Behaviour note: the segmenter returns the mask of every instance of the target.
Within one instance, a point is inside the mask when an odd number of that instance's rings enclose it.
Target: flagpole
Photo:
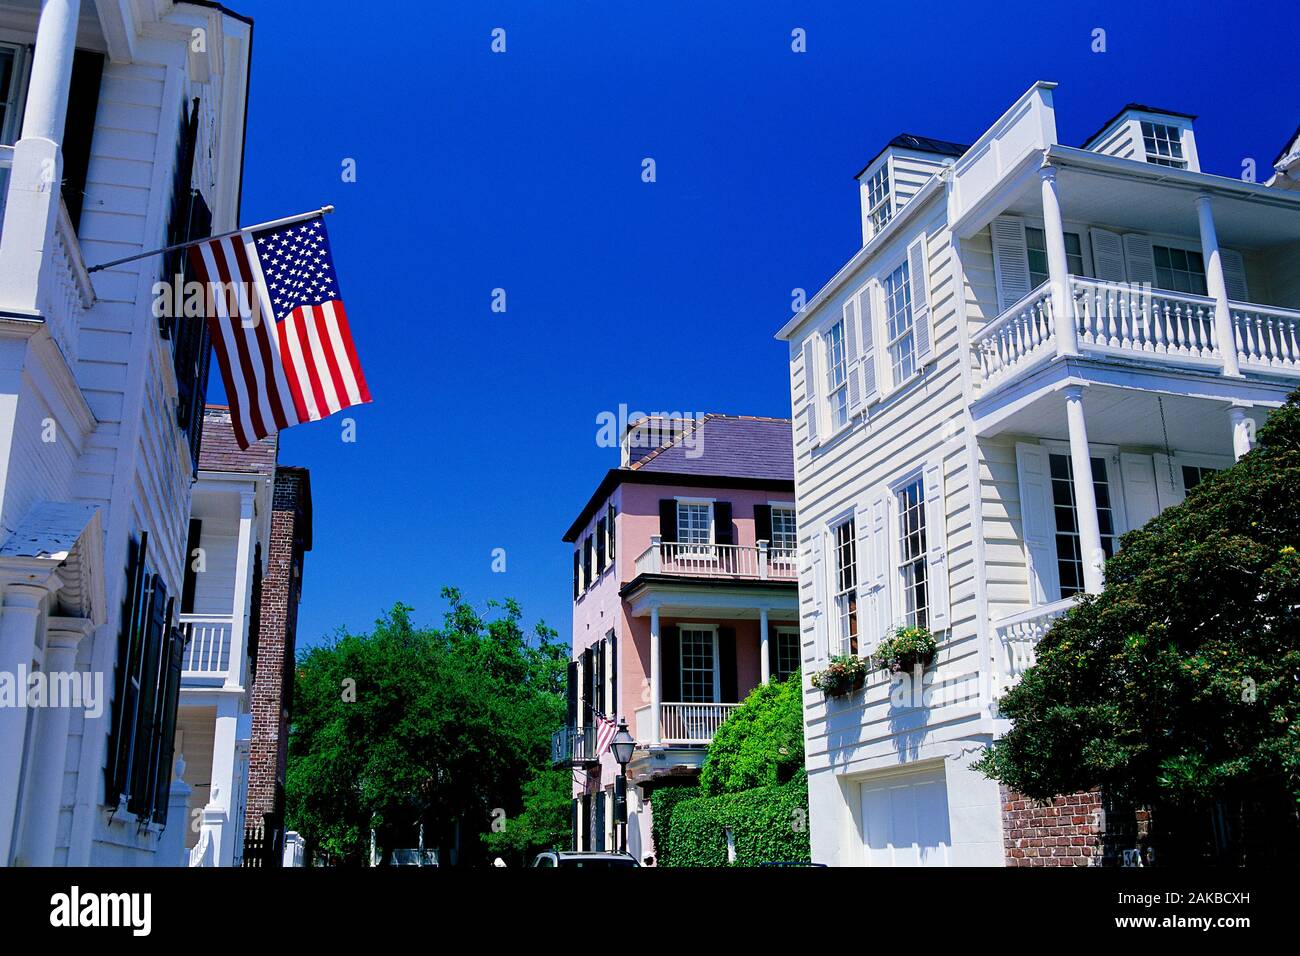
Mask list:
[[[91,273],[139,259],[188,247],[206,242],[238,235],[243,232],[266,229],[286,225],[334,212],[334,205],[326,205],[312,211],[261,223],[213,236],[209,236],[124,257],[89,267],[86,271]]]

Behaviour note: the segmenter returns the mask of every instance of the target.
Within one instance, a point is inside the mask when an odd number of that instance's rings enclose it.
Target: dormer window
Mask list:
[[[889,176],[889,165],[887,160],[868,182],[868,219],[871,225],[873,235],[879,233],[890,220],[893,214]]]
[[[1175,126],[1144,121],[1140,123],[1147,161],[1149,163],[1183,169],[1187,168],[1187,161],[1183,151],[1181,130]]]

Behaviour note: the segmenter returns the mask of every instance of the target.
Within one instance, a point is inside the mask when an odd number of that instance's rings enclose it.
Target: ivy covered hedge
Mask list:
[[[670,861],[671,850],[669,833],[675,807],[683,801],[699,797],[699,791],[693,780],[660,784],[650,796],[651,812],[651,830],[654,846],[658,855],[657,864],[661,866],[673,865]]]
[[[768,862],[807,862],[811,860],[808,826],[808,795],[806,773],[801,770],[787,783],[709,797],[691,796],[699,791],[689,788],[677,788],[665,820],[666,838],[659,836],[661,806],[655,804],[654,819],[656,846],[661,848],[659,865],[682,867],[719,867],[728,865],[726,831],[731,830],[736,853],[735,866],[755,866]],[[661,791],[655,795],[655,801],[673,791]]]

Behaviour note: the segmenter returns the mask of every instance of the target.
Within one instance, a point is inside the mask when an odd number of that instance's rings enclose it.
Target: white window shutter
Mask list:
[[[1031,604],[1037,606],[1059,600],[1060,594],[1055,545],[1055,529],[1049,460],[1047,450],[1040,445],[1025,443],[1016,443],[1016,454],[1022,529],[1028,570]]]
[[[806,423],[809,443],[815,445],[818,439],[818,396],[816,386],[816,371],[815,349],[817,342],[817,334],[809,334],[803,344],[803,368]]]
[[[926,535],[927,597],[929,604],[929,627],[931,631],[945,630],[951,626],[949,579],[946,538],[946,506],[943,461],[941,456],[937,456],[925,465],[924,482]]]
[[[871,508],[871,538],[872,591],[876,621],[876,627],[870,643],[872,648],[888,635],[893,625],[893,617],[890,604],[890,582],[892,567],[889,528],[889,496],[883,493],[873,501]]]
[[[1123,236],[1124,257],[1129,282],[1136,284],[1155,284],[1155,270],[1152,243],[1148,236],[1130,233]]]
[[[1244,261],[1241,253],[1235,250],[1221,248],[1220,252],[1221,262],[1225,280],[1227,295],[1230,300],[1242,302],[1249,302],[1249,297],[1245,272]]]
[[[1093,227],[1089,230],[1093,256],[1093,270],[1097,279],[1105,281],[1127,282],[1127,275],[1125,267],[1123,242],[1118,234]]]
[[[811,572],[809,579],[812,592],[810,596],[811,619],[813,623],[813,636],[815,660],[820,663],[825,661],[828,655],[826,600],[826,591],[823,554],[824,546],[824,535],[817,534],[810,543],[810,558]]]
[[[875,564],[873,553],[873,540],[871,514],[868,503],[862,502],[855,507],[857,575],[859,655],[865,655],[873,646],[877,619],[876,604],[876,590],[874,586]]]
[[[929,291],[929,266],[926,236],[923,232],[908,248],[909,274],[917,367],[923,366],[933,356],[933,339]]]
[[[1153,460],[1155,483],[1159,508],[1163,510],[1175,504],[1181,503],[1185,497],[1181,481],[1177,479],[1174,470],[1177,466],[1169,455],[1155,454]]]
[[[858,347],[858,327],[856,303],[854,298],[850,296],[843,305],[842,312],[845,334],[846,370],[848,389],[848,411],[851,418],[860,405],[861,397],[858,364],[859,360]]]
[[[1123,500],[1127,513],[1130,528],[1140,528],[1159,513],[1160,509],[1153,456],[1125,452],[1120,454],[1120,467],[1123,485]]]
[[[874,345],[873,303],[874,287],[869,284],[861,289],[856,296],[861,336],[861,350],[860,367],[862,382],[861,391],[863,402],[869,406],[878,396],[876,356]]]
[[[1030,281],[1024,223],[1020,217],[1004,216],[994,219],[990,226],[1000,313],[1004,311],[1028,294]]]

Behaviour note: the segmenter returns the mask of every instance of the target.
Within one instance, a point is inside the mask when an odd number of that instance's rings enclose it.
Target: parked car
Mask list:
[[[599,852],[548,851],[537,855],[533,862],[532,867],[589,868],[605,869],[616,868],[634,868],[641,865],[628,853]]]

